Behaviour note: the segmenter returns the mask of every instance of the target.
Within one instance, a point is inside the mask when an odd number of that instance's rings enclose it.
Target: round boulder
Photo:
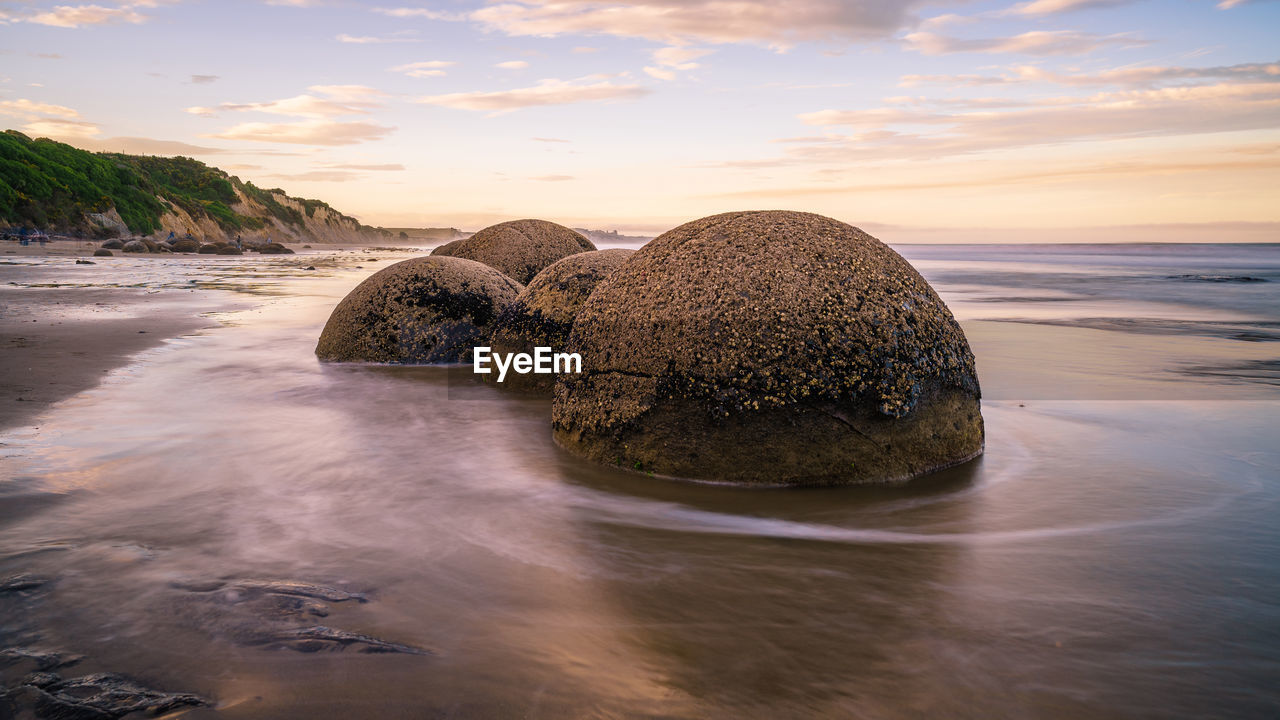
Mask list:
[[[592,293],[574,323],[569,350],[582,353],[584,373],[558,377],[553,414],[555,439],[566,449],[597,461],[679,478],[761,485],[833,485],[899,481],[969,460],[983,452],[984,436],[974,359],[964,334],[941,299],[910,264],[875,238],[845,223],[814,214],[776,211],[728,213],[701,219],[671,230],[642,248]]]
[[[240,249],[232,245],[218,247],[216,255],[242,255],[243,253]]]
[[[295,254],[294,251],[278,243],[267,243],[259,246],[255,249],[262,254]]]
[[[184,238],[184,239],[177,240],[170,244],[171,251],[181,253],[197,253],[200,249],[200,245],[199,241]]]
[[[100,248],[94,251],[93,256],[105,257],[109,257],[113,256],[113,252],[110,249]]]
[[[485,344],[494,319],[520,292],[523,286],[485,264],[461,258],[425,256],[399,262],[381,270],[362,282],[336,306],[321,335],[315,353],[324,361],[418,364],[444,364],[470,361],[473,346]]]
[[[635,251],[627,249],[612,249],[574,254],[557,261],[538,273],[518,296],[497,318],[490,341],[491,349],[497,353],[533,353],[536,347],[549,347],[554,352],[562,352],[567,347],[573,322],[587,298],[599,283],[617,270]],[[508,372],[501,385],[520,389],[550,391],[555,385],[555,375]],[[487,381],[497,382],[497,373],[483,376]]]
[[[132,240],[123,244],[122,250],[126,253],[146,253],[150,251],[146,244],[140,240]]]
[[[122,240],[113,238],[102,243],[100,247],[111,250],[118,249],[123,249],[124,243]]]
[[[597,250],[587,238],[568,228],[545,220],[525,219],[501,223],[485,228],[468,238],[437,247],[432,255],[460,257],[478,261],[495,268],[521,283],[528,283],[540,271],[561,258],[578,253]]]
[[[198,250],[198,254],[218,254],[219,247],[215,244],[201,244]]]

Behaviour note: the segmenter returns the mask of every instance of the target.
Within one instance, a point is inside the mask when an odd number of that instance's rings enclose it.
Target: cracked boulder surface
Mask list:
[[[554,435],[561,447],[595,461],[670,477],[758,485],[835,485],[900,481],[972,459],[983,452],[984,435],[974,358],[963,332],[941,299],[913,267],[886,245],[851,225],[810,213],[768,211],[728,213],[700,219],[669,231],[642,248],[591,294],[574,324],[568,350],[583,354],[584,373],[558,377],[553,413]]]
[[[470,361],[473,346],[486,342],[491,325],[503,308],[513,301],[523,286],[490,266],[464,258],[425,256],[396,263],[370,276],[347,295],[334,309],[319,339],[315,354],[324,361],[414,364],[444,364]]]
[[[569,228],[548,221],[533,219],[525,219],[506,222],[484,228],[470,237],[438,247],[433,251],[432,256],[449,256],[471,259],[493,267],[522,284],[530,282],[540,271],[560,259],[574,254],[596,250],[595,246],[585,237]]]
[[[635,251],[627,249],[612,249],[575,254],[557,261],[536,275],[511,304],[504,309],[495,322],[490,344],[495,353],[532,353],[536,347],[549,347],[554,352],[562,352],[567,346],[572,325],[588,297],[598,284],[618,269]],[[502,385],[509,388],[550,393],[555,383],[555,375],[507,373]],[[487,382],[497,382],[497,373],[483,376]]]

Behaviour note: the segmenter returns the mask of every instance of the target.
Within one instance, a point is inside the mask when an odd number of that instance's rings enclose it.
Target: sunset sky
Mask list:
[[[1280,240],[1280,3],[1263,0],[1044,0],[989,2],[891,0],[503,0],[496,2],[369,3],[339,0],[98,0],[90,4],[0,1],[0,125],[94,149],[195,157],[258,184],[325,201],[374,225],[478,227],[516,217],[539,217],[575,226],[654,233],[703,215],[742,208],[816,211],[859,225],[890,241],[1067,240]]]

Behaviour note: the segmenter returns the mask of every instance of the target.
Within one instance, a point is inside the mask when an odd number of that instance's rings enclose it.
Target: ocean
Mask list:
[[[67,258],[19,258],[18,287],[127,287],[164,297],[198,288],[220,298],[219,326],[144,353],[93,389],[56,404],[31,427],[0,432],[0,577],[22,573],[48,580],[36,590],[0,595],[0,644],[52,648],[86,657],[63,676],[116,671],[163,690],[197,693],[217,703],[188,713],[193,718],[429,717],[900,718],[1275,718],[1280,709],[1280,245],[1088,245],[896,246],[931,281],[963,326],[977,356],[987,434],[985,456],[902,486],[755,491],[677,483],[581,461],[551,442],[549,398],[505,393],[454,368],[320,365],[312,350],[330,310],[359,280],[409,253],[364,253],[358,267],[319,250],[292,258],[104,258],[90,269]],[[328,587],[262,597],[264,582]],[[320,642],[288,634],[302,626],[341,631]]]

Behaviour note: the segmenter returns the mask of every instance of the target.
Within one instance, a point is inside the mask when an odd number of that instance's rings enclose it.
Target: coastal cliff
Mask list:
[[[0,225],[17,225],[54,232],[100,238],[138,235],[164,237],[171,232],[183,237],[187,232],[205,243],[241,236],[272,239],[284,242],[342,243],[383,240],[391,233],[361,224],[356,218],[343,214],[322,201],[292,197],[280,189],[264,189],[191,158],[140,156],[111,153],[93,153],[47,139],[33,139],[10,129],[0,134]]]

